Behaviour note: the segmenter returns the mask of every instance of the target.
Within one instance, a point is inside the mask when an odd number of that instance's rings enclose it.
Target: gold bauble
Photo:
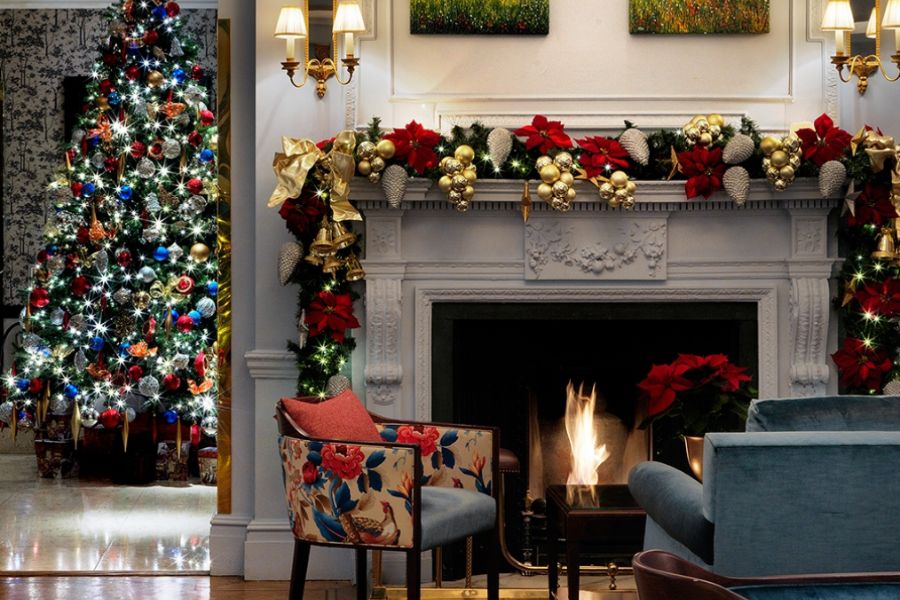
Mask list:
[[[615,171],[610,177],[610,183],[616,188],[622,188],[626,186],[629,180],[628,175],[623,171]]]
[[[463,198],[468,201],[473,199],[471,198],[473,198],[475,194],[475,190],[473,186],[467,186],[463,192],[462,193]]]
[[[686,128],[685,128],[684,132],[687,137],[692,140],[696,140],[700,135],[699,129],[695,126],[692,125]]]
[[[569,187],[567,192],[566,194],[566,198],[569,202],[573,201],[576,197],[577,193],[575,189],[573,187]]]
[[[772,137],[766,137],[761,141],[760,146],[761,151],[766,155],[770,155],[777,150],[781,149],[782,143],[779,139]]]
[[[368,176],[372,171],[372,166],[370,161],[366,160],[363,160],[358,163],[357,168],[359,173],[364,176]]]
[[[559,180],[567,185],[572,186],[575,180],[571,172],[565,171],[560,174]]]
[[[800,168],[801,162],[801,155],[798,153],[792,153],[790,156],[790,165],[796,169]]]
[[[453,159],[454,158],[450,156],[446,156],[441,159],[439,166],[441,170],[446,172],[446,165],[448,161]]]
[[[368,181],[369,179],[370,183],[374,184],[378,183],[381,179],[381,173],[377,172],[373,172],[368,176]]]
[[[452,177],[451,190],[458,192],[462,192],[468,187],[469,183],[465,176],[461,175],[455,175]]]
[[[147,75],[146,80],[148,87],[153,88],[159,88],[163,86],[165,82],[165,77],[160,71],[152,70]]]
[[[707,120],[710,126],[719,127],[724,127],[725,123],[725,119],[719,114],[714,113],[707,116]]]
[[[783,139],[783,147],[789,152],[796,152],[800,149],[801,145],[801,140],[795,134],[791,134]]]
[[[451,190],[448,195],[450,202],[456,204],[463,200],[463,196],[462,192],[457,192],[459,191]]]
[[[454,175],[458,173],[463,170],[463,164],[455,158],[451,157],[447,157],[446,161],[442,161],[442,167],[443,171],[449,175]]]
[[[97,102],[96,100],[97,105],[101,110],[105,111],[110,109],[110,107],[107,96],[103,95],[97,97]]]
[[[371,165],[372,171],[377,173],[382,171],[385,169],[386,165],[385,161],[381,157],[377,156],[370,161]]]
[[[631,196],[626,189],[618,189],[615,193],[615,198],[618,203],[623,204],[628,202]]]
[[[554,159],[554,164],[562,171],[566,171],[572,168],[574,160],[571,154],[567,152],[560,152]]]
[[[440,178],[438,182],[438,186],[440,190],[444,193],[449,193],[452,188],[452,180],[450,176],[445,175]]]
[[[469,164],[474,160],[475,156],[475,151],[471,146],[467,145],[461,145],[457,147],[454,153],[454,157],[458,160],[465,165]]]
[[[376,150],[378,154],[381,158],[385,160],[389,160],[394,157],[396,150],[394,142],[387,139],[383,139],[378,142],[376,146]]]
[[[362,160],[370,160],[375,156],[376,150],[376,146],[372,142],[366,141],[362,141],[359,145],[357,149],[357,156]]]
[[[613,185],[609,182],[605,182],[599,187],[599,192],[602,198],[608,200],[615,194],[615,189]]]
[[[711,125],[709,131],[713,138],[717,138],[720,137],[721,133],[721,126]]]
[[[698,143],[703,146],[707,146],[711,145],[713,141],[713,137],[711,133],[707,132],[702,132],[698,139]]]
[[[535,163],[535,168],[539,173],[542,168],[553,163],[553,159],[548,156],[544,155],[538,158]]]
[[[790,157],[787,153],[782,150],[775,150],[771,155],[771,164],[775,167],[779,169],[789,164]]]
[[[628,181],[625,188],[629,195],[633,195],[635,194],[637,189],[637,185],[636,183],[632,181]]]
[[[552,185],[552,196],[555,198],[562,198],[566,197],[571,187],[560,181],[558,181]]]
[[[795,171],[793,167],[789,165],[786,165],[779,170],[779,176],[786,180],[793,180],[795,176]]]
[[[204,262],[208,260],[210,256],[210,248],[206,244],[198,242],[191,247],[190,252],[190,256],[197,262]]]
[[[781,178],[777,178],[774,182],[774,184],[776,191],[783,191],[788,188],[789,182]]]
[[[708,132],[710,125],[706,118],[702,118],[695,123],[696,128],[701,132]]]
[[[696,125],[699,121],[704,120],[707,118],[703,115],[697,115],[693,117],[689,123],[689,125]]]
[[[541,168],[539,172],[541,180],[545,183],[551,184],[559,180],[561,173],[559,168],[555,165],[551,163]]]
[[[552,196],[553,189],[551,185],[544,183],[540,183],[537,188],[537,193],[538,197],[547,202]]]
[[[770,167],[766,169],[766,175],[767,179],[771,181],[777,178],[778,176],[779,171],[773,167]]]
[[[470,165],[463,170],[462,174],[467,180],[470,184],[475,182],[477,179],[477,171],[474,166],[475,165]]]
[[[151,298],[149,293],[145,291],[137,291],[132,296],[132,303],[137,309],[142,310],[146,309],[150,304]]]

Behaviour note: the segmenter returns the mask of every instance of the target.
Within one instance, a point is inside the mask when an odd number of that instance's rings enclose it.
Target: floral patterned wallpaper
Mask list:
[[[65,77],[89,74],[101,37],[107,33],[102,10],[67,9],[53,10],[26,10],[4,9],[0,11],[0,67],[3,103],[3,254],[5,271],[3,275],[3,305],[21,305],[19,291],[28,285],[29,268],[38,249],[46,216],[46,186],[64,159],[59,149],[64,140],[63,81]],[[182,13],[186,19],[185,27],[199,42],[204,65],[209,73],[216,73],[216,10],[187,10]]]

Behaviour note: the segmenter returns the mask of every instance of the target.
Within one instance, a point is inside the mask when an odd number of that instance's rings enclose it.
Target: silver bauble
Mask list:
[[[131,291],[125,288],[120,288],[113,294],[113,298],[115,302],[121,305],[124,305],[130,302],[131,298]]]
[[[170,138],[164,140],[162,144],[162,153],[165,158],[170,159],[174,159],[178,157],[181,153],[181,145],[175,140]]]
[[[60,308],[55,308],[50,314],[50,321],[53,325],[57,326],[61,326],[63,323],[65,315],[65,311]]]
[[[48,259],[47,264],[48,271],[53,275],[57,275],[61,273],[65,270],[65,257],[59,254],[56,254]]]
[[[217,433],[217,426],[218,424],[217,417],[213,415],[208,415],[203,418],[201,422],[201,427],[205,435],[211,437],[215,437]]]
[[[83,427],[88,428],[92,428],[97,424],[99,416],[97,410],[93,407],[84,407],[80,409],[81,419],[81,423]]]
[[[90,162],[93,167],[98,170],[103,169],[105,165],[105,161],[106,157],[102,152],[97,152],[91,157]]]
[[[180,57],[184,55],[184,51],[178,38],[173,35],[170,45],[169,54],[173,57]]]
[[[45,344],[44,340],[39,336],[33,333],[25,333],[22,337],[22,345],[26,351],[33,352],[39,349],[42,345],[46,345]]]
[[[152,161],[148,158],[144,156],[138,163],[136,170],[139,175],[144,178],[149,178],[153,176],[155,172],[155,167]]]
[[[55,395],[51,397],[49,409],[50,413],[57,415],[65,415],[71,413],[71,406],[72,402],[64,396],[60,395]]]
[[[99,273],[104,273],[108,269],[109,263],[109,255],[105,250],[101,250],[93,255],[94,261],[94,265]]]
[[[177,369],[183,369],[187,367],[190,359],[188,355],[182,353],[178,353],[173,357],[172,362],[173,366]]]
[[[82,333],[86,331],[88,326],[85,318],[83,314],[76,314],[71,317],[69,322],[69,326],[77,331]]]
[[[73,360],[75,368],[79,373],[84,371],[87,368],[88,360],[83,350],[79,349],[76,353]]]
[[[72,145],[79,145],[84,137],[85,135],[85,131],[77,128],[72,131],[71,140]]]
[[[204,101],[205,95],[204,91],[199,87],[193,84],[191,84],[185,89],[183,98],[189,103],[192,104],[198,104]]]
[[[148,211],[153,214],[160,212],[162,209],[158,196],[154,193],[151,193],[146,196],[146,206]]]
[[[183,257],[184,253],[183,249],[176,243],[172,243],[167,249],[169,253],[169,260],[173,262],[180,260]]]
[[[127,420],[129,423],[133,422],[136,417],[136,411],[131,407],[127,407],[124,412],[125,412],[125,416]]]
[[[153,375],[148,375],[141,378],[138,383],[138,391],[143,395],[149,397],[157,395],[159,391],[159,382]]]
[[[141,279],[146,283],[150,283],[154,281],[157,277],[156,272],[150,266],[145,266],[140,269],[138,273]]]
[[[196,305],[196,310],[200,313],[202,317],[207,318],[211,317],[215,314],[216,310],[216,305],[215,301],[208,297],[204,297],[199,300]]]

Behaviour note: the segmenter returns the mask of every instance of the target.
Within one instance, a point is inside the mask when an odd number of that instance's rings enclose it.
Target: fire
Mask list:
[[[567,399],[565,417],[565,426],[572,453],[572,467],[568,476],[567,485],[595,485],[599,483],[598,469],[602,463],[608,459],[610,455],[605,444],[599,445],[597,433],[594,426],[594,416],[596,401],[596,386],[593,387],[589,396],[584,394],[583,385],[579,386],[577,394],[571,380],[567,386]]]

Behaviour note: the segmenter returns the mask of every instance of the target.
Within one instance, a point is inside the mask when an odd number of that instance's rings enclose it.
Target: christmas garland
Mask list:
[[[355,344],[346,331],[360,326],[351,309],[355,296],[351,284],[365,277],[358,260],[358,237],[346,228],[349,220],[363,220],[349,202],[349,185],[354,173],[380,185],[391,207],[401,207],[410,176],[432,179],[456,209],[465,212],[477,193],[478,178],[537,181],[536,195],[558,211],[569,211],[576,196],[575,180],[585,180],[596,186],[600,202],[625,209],[633,208],[642,180],[684,180],[686,199],[707,199],[721,189],[739,206],[746,202],[752,178],[767,178],[775,191],[784,191],[799,177],[817,177],[822,197],[836,196],[851,181],[840,230],[850,259],[844,263],[841,279],[845,292],[839,303],[846,340],[833,357],[839,371],[842,391],[876,393],[893,377],[900,334],[894,319],[900,317],[900,254],[894,255],[894,242],[900,227],[895,205],[900,205],[900,169],[894,140],[867,126],[855,135],[836,127],[826,114],[809,124],[796,126],[784,137],[763,136],[753,121],[744,118],[736,128],[719,115],[697,115],[679,130],[662,130],[646,134],[629,122],[618,137],[588,136],[573,141],[562,123],[539,115],[518,130],[489,129],[477,123],[468,128],[455,127],[447,137],[414,121],[390,132],[383,131],[376,117],[365,132],[343,132],[338,138],[319,142],[285,139],[285,153],[277,155],[274,168],[280,184],[269,205],[276,206],[296,240],[283,246],[279,260],[281,284],[300,284],[298,341],[289,343],[297,357],[300,374],[298,388],[301,395],[329,396],[328,379],[345,368]],[[526,221],[531,207],[530,184],[520,202]]]

